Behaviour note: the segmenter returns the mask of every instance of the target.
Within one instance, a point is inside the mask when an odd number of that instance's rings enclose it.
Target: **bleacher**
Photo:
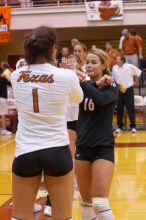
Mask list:
[[[82,5],[86,3],[87,2],[94,1],[92,0],[0,0],[0,6],[12,5],[10,6],[15,8],[24,7],[37,7],[54,6],[71,5],[73,4]],[[137,3],[146,2],[146,0],[123,0],[124,5],[125,4],[129,3],[130,4]]]

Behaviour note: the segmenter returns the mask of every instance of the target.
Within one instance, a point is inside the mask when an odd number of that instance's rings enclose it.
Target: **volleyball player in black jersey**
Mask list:
[[[117,100],[118,96],[118,89],[116,84],[107,76],[109,68],[107,55],[104,51],[97,49],[91,51],[87,54],[86,63],[86,69],[87,73],[90,78],[90,82],[84,82],[81,84],[84,94],[84,98],[82,102],[79,107],[79,115],[77,128],[76,155],[75,153],[76,163],[76,172],[78,185],[80,192],[82,200],[81,204],[82,210],[82,220],[89,220],[93,219],[104,220],[113,220],[114,218],[112,211],[109,204],[109,192],[114,170],[114,141],[112,125],[112,120],[113,114]]]

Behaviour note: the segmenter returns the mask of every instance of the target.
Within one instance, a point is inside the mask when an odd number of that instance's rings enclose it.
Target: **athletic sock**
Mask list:
[[[98,220],[114,220],[114,216],[109,204],[109,199],[107,198],[103,198],[97,197],[92,199],[93,203],[94,210],[98,218]]]

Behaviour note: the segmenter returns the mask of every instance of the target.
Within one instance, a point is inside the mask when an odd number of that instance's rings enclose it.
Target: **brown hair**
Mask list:
[[[41,56],[45,57],[48,62],[50,62],[52,59],[52,49],[55,44],[57,44],[57,39],[55,31],[51,28],[45,26],[41,26],[37,28],[36,28],[23,39],[25,40],[24,42],[25,58],[28,64],[34,64],[37,58],[37,57]]]
[[[75,58],[79,65],[80,63],[81,65],[81,60],[78,55],[72,54],[71,53],[68,57],[68,59],[71,58]]]
[[[2,69],[4,70],[8,68],[9,68],[9,64],[5,61],[2,61],[1,64]]]
[[[126,59],[124,55],[120,54],[122,55],[119,55],[120,58],[123,63],[126,63]]]

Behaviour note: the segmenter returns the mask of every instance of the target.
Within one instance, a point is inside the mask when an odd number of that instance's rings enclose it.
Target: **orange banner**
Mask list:
[[[10,28],[11,12],[11,7],[9,6],[1,6],[0,9],[0,42],[9,42],[10,38]]]

